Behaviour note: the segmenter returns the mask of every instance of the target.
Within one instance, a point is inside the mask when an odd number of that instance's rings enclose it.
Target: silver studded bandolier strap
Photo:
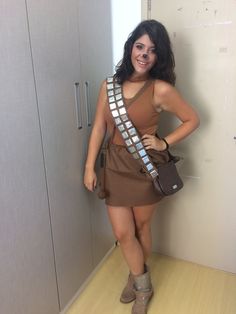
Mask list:
[[[114,120],[116,126],[120,132],[122,137],[124,140],[128,150],[132,155],[134,159],[135,159],[141,163],[152,178],[155,179],[158,175],[158,173],[147,153],[143,145],[140,137],[137,131],[129,117],[123,101],[121,85],[114,81],[113,77],[107,77],[107,89],[108,101],[112,116]]]

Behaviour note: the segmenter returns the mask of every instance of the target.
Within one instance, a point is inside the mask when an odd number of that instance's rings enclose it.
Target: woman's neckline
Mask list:
[[[137,80],[127,79],[128,82],[135,83],[144,82],[150,80],[147,78],[145,79],[139,79]]]
[[[145,76],[147,77],[143,77],[139,78],[139,77],[131,79],[133,78],[130,78],[126,80],[132,83],[136,83],[148,81],[150,78],[149,76]]]
[[[123,90],[123,85],[122,88],[122,94],[124,99],[129,102],[133,101],[139,97],[139,96],[142,92],[149,84],[147,84],[151,81],[148,77],[148,79],[142,81],[145,82],[142,87],[138,90],[134,96],[129,98],[124,97]]]

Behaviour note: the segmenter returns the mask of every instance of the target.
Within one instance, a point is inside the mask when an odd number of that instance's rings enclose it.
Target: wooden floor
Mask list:
[[[198,265],[157,254],[153,254],[149,262],[155,294],[149,306],[148,314],[236,314],[236,275]],[[128,272],[126,265],[121,254],[120,248],[116,247],[112,253],[99,269],[95,276],[91,280],[86,288],[79,297],[72,305],[66,314],[131,314],[132,303],[128,304],[123,304],[119,302],[120,293],[126,281]]]

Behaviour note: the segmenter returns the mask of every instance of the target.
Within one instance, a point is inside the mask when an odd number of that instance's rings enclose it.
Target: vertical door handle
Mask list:
[[[90,98],[89,83],[87,80],[85,83],[85,94],[86,110],[87,122],[87,126],[91,126],[92,122],[91,121],[91,107]]]
[[[76,112],[77,128],[80,129],[82,129],[83,125],[82,127],[82,114],[80,98],[79,84],[77,81],[74,85],[75,92],[75,96]]]

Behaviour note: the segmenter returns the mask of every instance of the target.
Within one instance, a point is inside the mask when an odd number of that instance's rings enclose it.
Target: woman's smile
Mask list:
[[[137,60],[137,61],[141,66],[145,66],[149,64],[146,62],[142,62],[144,61]]]

